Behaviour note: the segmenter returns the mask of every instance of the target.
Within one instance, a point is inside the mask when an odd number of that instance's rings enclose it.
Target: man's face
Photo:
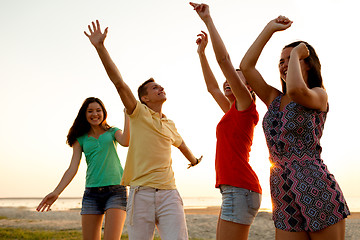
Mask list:
[[[143,98],[145,102],[165,102],[167,98],[166,99],[166,94],[163,87],[155,82],[151,82],[145,85],[146,88],[147,94],[142,97]]]

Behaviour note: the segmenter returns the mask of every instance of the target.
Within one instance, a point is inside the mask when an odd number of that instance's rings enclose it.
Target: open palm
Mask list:
[[[89,24],[88,27],[90,34],[88,34],[85,30],[84,33],[89,39],[92,44],[96,47],[101,44],[103,44],[104,41],[107,35],[108,29],[107,27],[104,31],[104,33],[102,33],[100,28],[100,24],[98,20],[96,20],[96,26],[94,22],[92,22],[92,28]]]

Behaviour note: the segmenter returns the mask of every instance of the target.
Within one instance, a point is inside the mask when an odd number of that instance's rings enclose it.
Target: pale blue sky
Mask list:
[[[151,77],[164,86],[168,97],[163,109],[165,114],[173,120],[187,144],[197,156],[204,155],[204,161],[194,169],[186,170],[187,162],[177,149],[173,149],[173,166],[179,191],[184,196],[219,196],[218,190],[214,189],[215,179],[214,165],[215,145],[215,127],[223,114],[206,90],[196,50],[196,35],[206,28],[186,1],[174,0],[106,1],[34,1],[18,0],[8,1],[0,0],[0,21],[3,25],[0,43],[0,97],[2,101],[2,115],[0,125],[0,197],[41,197],[54,189],[70,162],[72,151],[65,143],[67,133],[84,99],[90,96],[96,96],[103,100],[108,111],[108,123],[123,128],[122,103],[107,76],[94,49],[83,33],[92,20],[99,19],[103,28],[109,27],[108,37],[105,43],[125,80],[134,92],[143,81]],[[268,82],[273,86],[280,87],[277,65],[281,49],[286,44],[298,39],[305,40],[314,46],[320,58],[324,83],[329,95],[330,110],[322,139],[323,159],[340,184],[346,196],[360,196],[359,183],[360,156],[357,145],[360,132],[357,125],[360,115],[357,110],[359,82],[357,72],[359,51],[357,34],[359,22],[354,1],[340,1],[330,0],[310,1],[278,0],[274,1],[260,0],[224,0],[220,1],[207,1],[216,25],[227,47],[235,67],[239,64],[243,55],[267,22],[279,15],[285,15],[295,22],[291,28],[283,32],[275,34],[266,47],[259,61],[258,68]],[[269,171],[268,154],[260,121],[256,129],[250,163],[259,176],[265,195],[269,193],[268,177]],[[82,196],[84,185],[86,164],[83,158],[78,174],[61,196]],[[219,83],[223,83],[224,79],[215,60],[212,48],[209,43],[206,53]],[[266,110],[264,104],[258,100],[257,105],[261,120]],[[118,151],[124,166],[127,149],[119,146]]]

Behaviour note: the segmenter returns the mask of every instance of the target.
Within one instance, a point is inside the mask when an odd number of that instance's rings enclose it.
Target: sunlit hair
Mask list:
[[[297,46],[301,43],[305,44],[309,51],[309,55],[308,57],[304,59],[304,61],[308,66],[309,67],[308,74],[308,86],[311,90],[311,88],[319,87],[324,88],[323,82],[321,74],[321,66],[320,61],[316,53],[314,48],[311,45],[304,41],[297,41],[286,45],[283,49],[283,50],[287,48],[293,48]],[[282,79],[281,78],[282,90],[285,95],[286,91],[286,82]]]
[[[107,116],[107,112],[103,103],[100,99],[94,97],[90,97],[86,99],[85,100],[82,105],[67,136],[67,144],[71,147],[72,147],[78,137],[80,137],[89,132],[91,127],[89,123],[86,118],[86,112],[89,105],[90,104],[95,102],[99,104],[101,107],[103,112],[103,116],[104,116],[103,120],[100,124],[106,131],[111,128],[107,123],[106,120]]]
[[[251,96],[254,101],[255,103],[256,101],[256,95],[254,91],[255,90],[251,90],[250,92]],[[241,69],[236,69],[237,72],[241,72]]]
[[[141,97],[147,95],[147,89],[146,85],[151,82],[155,82],[156,81],[152,78],[151,78],[147,80],[139,86],[138,91],[138,95],[140,102],[146,105],[146,103],[142,101]]]

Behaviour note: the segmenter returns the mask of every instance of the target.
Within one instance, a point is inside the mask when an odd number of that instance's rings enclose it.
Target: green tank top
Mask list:
[[[101,135],[97,139],[93,137],[88,137],[88,133],[78,138],[77,139],[81,146],[86,158],[87,167],[86,178],[86,187],[98,187],[114,185],[119,185],[123,174],[123,170],[116,150],[117,144],[115,137],[115,132],[119,130],[119,128],[113,127]]]

